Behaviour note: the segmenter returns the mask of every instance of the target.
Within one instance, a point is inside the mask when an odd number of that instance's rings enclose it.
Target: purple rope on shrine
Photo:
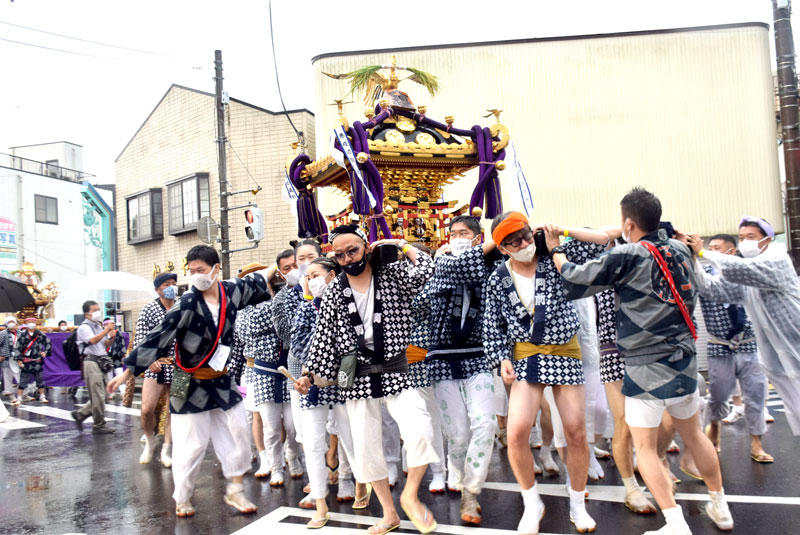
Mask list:
[[[316,201],[312,192],[308,187],[308,182],[304,180],[301,176],[302,171],[311,160],[306,154],[300,154],[291,162],[289,170],[289,177],[298,192],[297,208],[298,220],[298,237],[305,238],[321,237],[323,243],[327,243],[328,239],[328,230],[324,219],[317,206]]]

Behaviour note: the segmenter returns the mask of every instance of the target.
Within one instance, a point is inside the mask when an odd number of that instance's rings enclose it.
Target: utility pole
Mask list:
[[[222,278],[227,279],[230,275],[230,245],[228,215],[227,172],[226,163],[226,145],[227,139],[225,134],[223,92],[223,75],[221,50],[215,50],[215,99],[217,128],[218,166],[220,211],[220,224],[221,262]]]
[[[772,0],[776,49],[778,90],[786,180],[786,213],[788,225],[787,237],[789,251],[796,269],[800,264],[800,115],[798,111],[798,94],[793,37],[790,16],[791,9],[789,0]]]

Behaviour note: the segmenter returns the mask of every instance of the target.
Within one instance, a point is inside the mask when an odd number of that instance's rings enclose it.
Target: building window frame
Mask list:
[[[210,189],[209,174],[200,172],[167,183],[168,233],[173,236],[195,231],[199,220],[203,217],[210,216]]]
[[[36,194],[34,194],[34,211],[36,223],[48,224],[53,225],[58,225],[58,198]],[[39,206],[43,203],[43,207]]]
[[[163,239],[163,205],[161,188],[151,188],[125,197],[126,215],[127,244],[135,245]]]

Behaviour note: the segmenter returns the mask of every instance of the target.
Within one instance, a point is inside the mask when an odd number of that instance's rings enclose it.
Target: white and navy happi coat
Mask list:
[[[427,350],[429,346],[430,324],[431,305],[430,301],[429,288],[432,281],[428,281],[420,290],[414,298],[412,305],[412,327],[410,337],[410,344],[423,349]],[[428,366],[425,360],[414,363],[409,363],[409,372],[411,379],[413,388],[422,388],[432,386],[428,372]]]
[[[27,329],[19,334],[14,352],[14,358],[19,362],[24,362],[24,368],[20,367],[22,372],[29,373],[34,373],[41,372],[43,368],[43,358],[40,353],[44,352],[49,357],[52,353],[52,344],[49,338],[42,332],[36,329],[32,335]]]
[[[163,321],[167,312],[159,297],[142,308],[137,319],[134,336],[133,348],[139,346],[145,339],[149,332],[157,326]],[[157,380],[160,384],[170,384],[172,380],[173,370],[173,365],[162,365],[161,372],[155,373],[147,370],[143,377]],[[172,346],[168,354],[162,356],[174,358],[174,346]]]
[[[426,359],[429,377],[433,382],[455,379],[465,379],[480,373],[490,373],[492,368],[483,349],[483,318],[485,313],[484,288],[486,281],[502,260],[502,255],[495,250],[490,255],[484,255],[482,246],[478,245],[459,255],[441,254],[436,256],[436,268],[428,288],[431,309],[429,325],[429,350]],[[465,298],[468,302],[466,318],[462,321]]]
[[[563,283],[569,299],[578,299],[594,295],[607,289],[613,289],[619,297],[619,307],[617,311],[617,346],[626,364],[622,392],[625,396],[643,399],[667,399],[689,395],[697,389],[697,366],[694,340],[667,281],[648,248],[641,243],[629,243],[616,247],[583,265],[567,262],[562,267]],[[641,238],[656,247],[664,259],[673,278],[675,286],[686,305],[690,317],[696,304],[698,292],[690,251],[686,245],[676,240],[665,240],[655,231]]]
[[[322,300],[321,298],[315,298],[311,301],[306,301],[300,305],[295,316],[291,332],[291,352],[302,365],[306,363],[314,334],[318,315]],[[320,406],[342,404],[343,400],[338,384],[320,388],[313,384],[307,394],[300,396],[301,406],[303,410]]]
[[[337,379],[341,359],[345,354],[356,351],[358,363],[366,366],[394,360],[405,351],[408,345],[412,323],[412,301],[419,289],[432,275],[435,266],[430,257],[420,252],[417,256],[417,266],[405,261],[386,264],[373,268],[373,279],[375,286],[376,313],[373,318],[377,362],[373,363],[358,346],[358,336],[349,313],[348,302],[355,310],[355,304],[343,294],[348,291],[352,300],[352,289],[344,287],[339,276],[329,285],[324,294],[306,366],[313,373],[331,382]],[[344,400],[374,398],[395,395],[412,387],[410,375],[406,373],[377,373],[356,377],[351,389],[341,389]],[[377,306],[380,301],[381,312],[377,314]],[[378,340],[380,329],[384,340]],[[382,344],[383,352],[376,349]]]
[[[303,288],[299,285],[292,287],[284,286],[275,296],[273,300],[272,315],[274,327],[284,347],[289,348],[288,363],[287,368],[293,377],[299,377],[302,370],[299,360],[292,354],[291,347],[291,333],[295,318],[301,305],[305,301],[303,297]]]
[[[178,355],[184,367],[194,367],[210,352],[217,337],[218,327],[200,292],[193,288],[181,297],[180,301],[167,312],[162,323],[151,330],[144,340],[125,358],[125,365],[134,368],[134,376],[143,373],[158,357],[167,356],[174,345],[178,344]],[[171,396],[170,404],[171,412],[178,414],[198,413],[218,408],[226,411],[243,400],[231,376],[240,373],[236,369],[229,372],[215,379],[201,380],[192,377],[186,400]],[[231,348],[234,336],[234,325],[238,312],[244,307],[270,299],[265,279],[259,274],[253,274],[241,279],[227,280],[219,283],[226,296],[226,309],[219,312],[219,321],[224,321],[220,344]],[[202,367],[209,367],[208,362]]]
[[[264,403],[279,403],[288,402],[290,398],[287,380],[277,369],[281,366],[286,366],[286,358],[288,351],[284,350],[281,342],[274,328],[272,320],[272,300],[253,306],[248,306],[239,312],[234,325],[234,347],[231,360],[236,359],[236,363],[231,366],[238,373],[241,366],[239,359],[254,359],[254,365],[248,377],[247,396],[253,396],[255,407]],[[239,376],[234,374],[234,378],[239,382]]]
[[[623,380],[625,367],[616,345],[617,334],[616,317],[616,293],[612,290],[606,290],[594,295],[597,312],[597,333],[600,356],[600,364],[601,382],[605,383]]]
[[[513,349],[517,342],[528,342],[538,345],[565,345],[577,335],[579,327],[578,314],[573,304],[566,299],[561,277],[550,256],[539,256],[535,276],[535,306],[533,314],[526,308],[517,291],[507,262],[502,263],[488,279],[485,292],[485,312],[483,328],[483,343],[490,368],[497,367],[503,359],[512,361],[518,381],[556,385],[583,384],[584,378],[580,360],[566,356],[537,354],[520,360],[514,360]],[[598,256],[605,246],[572,240],[565,243],[565,251],[570,262],[583,263]]]
[[[701,294],[700,302],[707,330],[712,339],[708,344],[708,356],[721,357],[731,356],[735,353],[757,353],[757,348],[753,326],[748,317],[743,305],[722,303],[706,297]],[[706,265],[703,270],[712,275],[716,274],[716,270],[711,265]],[[727,344],[719,343],[724,340]],[[717,339],[716,344],[713,338]]]

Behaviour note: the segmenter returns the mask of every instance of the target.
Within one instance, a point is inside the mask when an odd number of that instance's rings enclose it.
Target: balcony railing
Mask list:
[[[5,153],[0,153],[0,155],[8,159],[8,166],[11,168],[31,173],[79,183],[90,178],[94,178],[95,175],[55,165],[28,159]]]

